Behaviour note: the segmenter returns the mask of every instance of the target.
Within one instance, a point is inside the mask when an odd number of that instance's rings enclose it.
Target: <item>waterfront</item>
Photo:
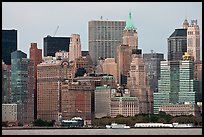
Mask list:
[[[2,135],[202,135],[202,128],[181,128],[177,129],[173,128],[141,128],[135,129],[137,128],[132,128],[130,129],[2,129]]]

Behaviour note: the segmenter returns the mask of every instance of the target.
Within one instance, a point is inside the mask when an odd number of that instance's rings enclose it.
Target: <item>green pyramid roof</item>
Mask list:
[[[132,21],[131,14],[131,12],[129,12],[129,15],[128,20],[126,24],[125,29],[131,30],[135,29],[134,25]]]

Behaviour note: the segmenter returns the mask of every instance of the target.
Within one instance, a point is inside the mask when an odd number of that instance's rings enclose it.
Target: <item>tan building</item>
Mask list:
[[[55,53],[55,57],[58,59],[65,59],[69,60],[69,52],[65,51],[59,51]]]
[[[13,103],[14,104],[2,104],[2,122],[4,122],[8,121],[8,124],[11,125],[17,125],[18,123],[18,117],[17,104]]]
[[[61,110],[61,87],[64,80],[71,80],[74,78],[76,70],[75,64],[64,60],[56,60],[52,59],[50,60],[48,59],[44,62],[43,62],[37,66],[37,105],[38,103],[37,110],[37,118],[40,118],[44,120],[57,120],[58,118],[58,114]]]
[[[80,35],[78,34],[72,34],[70,38],[69,53],[69,61],[73,61],[78,58],[82,56],[81,53],[81,46]]]
[[[80,117],[84,119],[86,125],[87,124],[91,124],[92,119],[93,121],[94,113],[94,87],[91,83],[86,81],[76,82],[69,82],[65,81],[62,85],[61,107],[62,117],[64,119],[70,119],[74,117]]]
[[[116,117],[118,115],[129,116],[133,116],[137,114],[139,114],[139,101],[137,97],[112,97],[111,100],[111,117]]]
[[[94,97],[95,103],[95,118],[99,118],[107,116],[108,116],[112,115],[110,114],[111,110],[111,87],[109,86],[97,86],[95,90],[94,96],[96,97]]]
[[[199,62],[200,60],[200,34],[199,25],[197,24],[197,20],[191,20],[191,24],[188,26],[187,33],[187,51],[191,57],[192,55],[193,57],[195,62]]]
[[[152,113],[153,111],[153,93],[150,89],[150,88],[147,84],[146,71],[144,61],[140,53],[136,54],[134,54],[133,57],[130,67],[129,75],[128,77],[127,88],[129,88],[130,92],[130,96],[134,97],[138,97],[140,106],[139,111],[141,113]]]
[[[160,107],[159,106],[159,111],[167,112],[165,113],[171,115],[173,116],[184,115],[192,115],[196,116],[201,114],[200,109],[197,104],[193,104],[186,102],[183,104],[174,104],[164,105]]]

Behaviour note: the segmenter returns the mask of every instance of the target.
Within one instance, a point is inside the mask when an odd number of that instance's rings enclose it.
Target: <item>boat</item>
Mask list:
[[[123,124],[111,123],[111,125],[106,125],[106,128],[111,129],[109,128],[114,129],[129,129],[130,127],[131,126],[126,126],[126,124]]]

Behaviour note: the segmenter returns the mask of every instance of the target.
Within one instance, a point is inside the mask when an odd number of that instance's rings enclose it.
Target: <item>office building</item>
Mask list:
[[[72,34],[70,38],[69,53],[69,61],[73,61],[78,58],[82,56],[81,53],[81,44],[80,35],[78,34]]]
[[[13,125],[17,126],[18,124],[18,107],[17,109],[18,105],[15,103],[9,104],[5,103],[7,104],[2,104],[2,122],[8,122],[8,125]]]
[[[115,58],[116,60],[116,48],[120,45],[122,44],[122,38],[124,27],[125,29],[126,22],[121,20],[105,20],[101,19],[99,20],[92,20],[88,22],[88,35],[89,49],[89,53],[92,59],[93,63],[93,65],[97,66],[97,60],[101,57],[105,59],[106,58]]]
[[[19,50],[18,50],[11,53],[11,76],[10,81],[11,79],[10,88],[10,94],[12,103],[16,103],[20,106],[18,106],[19,110],[19,117],[18,121],[22,124],[30,124],[34,119],[34,83],[35,85],[34,76],[34,63],[32,59],[27,59],[27,54]]]
[[[44,57],[49,56],[50,56],[54,57],[56,52],[61,51],[65,51],[69,52],[70,37],[52,37],[48,35],[46,38],[45,36],[43,40],[44,46],[43,44],[44,49],[43,47],[44,53]]]
[[[10,65],[6,65],[3,61],[2,59],[2,103],[8,103],[10,100]]]
[[[192,20],[190,25],[188,26],[187,33],[187,51],[191,57],[192,56],[193,56],[194,62],[199,62],[200,60],[200,34],[199,25],[197,24],[197,20]]]
[[[17,30],[13,29],[11,30],[2,30],[2,59],[6,65],[11,65],[11,53],[17,50]]]
[[[153,51],[150,53],[144,53],[143,56],[144,61],[146,70],[147,79],[147,83],[150,87],[153,92],[158,92],[158,81],[160,78],[160,61],[163,61],[164,59],[164,54],[160,53],[154,53]]]

